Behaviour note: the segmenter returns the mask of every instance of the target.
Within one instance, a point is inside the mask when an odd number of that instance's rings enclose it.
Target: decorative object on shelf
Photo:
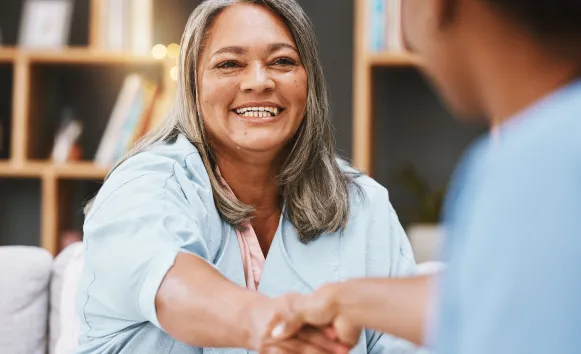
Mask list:
[[[61,126],[56,135],[52,155],[53,162],[58,163],[63,163],[80,160],[82,156],[82,153],[78,143],[78,140],[83,131],[83,127],[80,121],[76,120],[70,108],[66,108],[63,113]]]
[[[55,49],[59,49],[65,47],[68,43],[71,21],[73,2],[70,0],[26,0],[21,20],[21,25],[19,35],[19,46],[30,48]]]
[[[410,163],[404,163],[398,170],[396,176],[397,181],[410,192],[416,201],[417,207],[411,215],[406,216],[410,222],[406,231],[414,252],[417,262],[434,261],[443,237],[443,233],[442,226],[439,224],[443,202],[446,191],[446,186],[435,189],[432,189],[427,182]]]

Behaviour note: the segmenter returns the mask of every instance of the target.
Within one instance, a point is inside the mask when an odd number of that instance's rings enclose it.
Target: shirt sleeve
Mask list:
[[[195,193],[184,193],[174,172],[166,174],[155,172],[145,174],[121,183],[114,177],[104,185],[87,218],[84,227],[86,262],[85,279],[80,284],[82,316],[94,335],[107,335],[122,330],[132,324],[148,321],[161,328],[156,314],[155,299],[159,287],[168,270],[173,266],[176,255],[180,252],[190,253],[208,260],[208,248],[203,236],[205,206]]]

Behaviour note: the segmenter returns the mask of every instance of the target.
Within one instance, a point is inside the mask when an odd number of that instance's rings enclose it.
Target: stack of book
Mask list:
[[[401,4],[402,0],[369,0],[369,43],[370,51],[375,53],[384,52],[403,52],[404,50],[401,26]]]
[[[101,9],[100,23],[99,28],[103,29],[100,35],[102,48],[108,50],[129,53],[136,55],[146,55],[150,53],[153,45],[153,0],[101,0]]]
[[[126,153],[135,143],[140,138],[159,123],[164,114],[163,109],[156,109],[157,103],[159,96],[159,88],[157,83],[152,82],[137,74],[130,74],[125,79],[117,98],[106,128],[105,132],[101,140],[94,159],[95,163],[100,166],[109,167]]]

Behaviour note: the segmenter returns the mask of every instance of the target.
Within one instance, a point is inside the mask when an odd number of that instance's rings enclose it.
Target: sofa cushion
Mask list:
[[[24,246],[5,246],[0,248],[0,353],[23,354],[46,354],[47,339],[49,288],[52,258],[49,252],[41,248]]]
[[[70,354],[78,345],[78,339],[80,332],[80,324],[78,316],[76,312],[76,298],[77,286],[84,263],[84,251],[82,242],[76,242],[66,247],[57,257],[53,265],[53,280],[51,283],[51,303],[50,324],[51,324],[50,347],[49,354]]]

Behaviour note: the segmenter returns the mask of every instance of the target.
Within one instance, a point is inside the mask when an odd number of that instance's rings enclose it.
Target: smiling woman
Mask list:
[[[85,225],[86,265],[80,283],[77,310],[82,321],[79,353],[245,353],[247,349],[268,353],[345,353],[354,346],[352,353],[390,353],[416,349],[408,343],[373,331],[357,331],[349,342],[338,342],[332,328],[305,328],[287,341],[272,343],[268,334],[280,320],[287,318],[303,297],[295,293],[307,293],[324,284],[349,278],[373,275],[400,276],[416,273],[411,248],[383,187],[336,158],[325,85],[312,25],[295,0],[206,0],[192,14],[183,35],[179,63],[178,93],[175,105],[160,127],[147,136],[112,170],[95,200],[88,205]]]

